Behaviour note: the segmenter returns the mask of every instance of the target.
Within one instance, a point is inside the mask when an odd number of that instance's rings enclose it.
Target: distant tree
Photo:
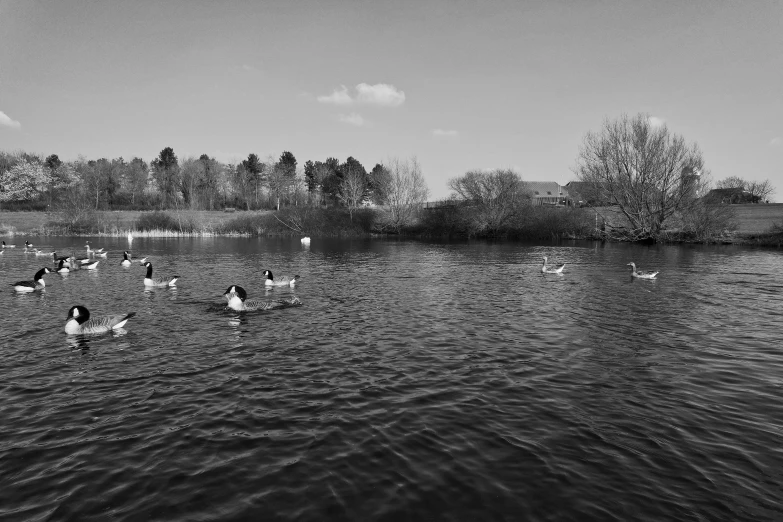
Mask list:
[[[339,192],[339,198],[349,211],[349,215],[351,220],[355,210],[360,207],[364,200],[367,192],[367,176],[357,169],[348,168],[344,173]]]
[[[731,176],[716,182],[715,187],[719,189],[734,188],[745,189],[747,182],[743,178],[736,176]]]
[[[47,170],[39,161],[22,158],[14,165],[9,169],[0,171],[0,201],[24,201],[31,200],[39,196],[48,185],[50,180]]]
[[[197,187],[202,199],[203,203],[207,210],[213,210],[218,194],[219,179],[221,171],[221,166],[215,159],[211,159],[208,155],[202,154],[199,158],[199,162],[201,166],[200,173],[198,180]]]
[[[167,206],[176,201],[176,195],[178,183],[179,171],[179,166],[177,157],[171,147],[165,147],[159,154],[159,155],[152,163],[155,179],[162,194],[164,206]]]
[[[316,178],[315,164],[309,159],[304,166],[304,171],[305,181],[307,188],[308,192],[313,193],[318,189],[318,184]]]
[[[339,198],[340,185],[342,181],[342,173],[339,168],[340,166],[339,161],[335,158],[331,157],[321,164],[316,163],[317,175],[320,180],[321,190],[323,196],[329,199],[333,202],[337,202]]]
[[[287,196],[295,184],[297,161],[294,155],[288,151],[284,151],[270,172],[268,179],[270,194],[276,201],[276,206],[279,211],[281,198]]]
[[[428,197],[429,191],[417,159],[414,157],[407,160],[402,160],[395,158],[387,160],[383,167],[389,174],[384,185],[378,188],[384,195],[383,203],[386,208],[384,212],[384,226],[390,228],[399,233],[404,227],[409,226]]]
[[[49,175],[50,181],[48,193],[49,199],[49,205],[51,206],[53,200],[55,188],[54,186],[55,174],[57,170],[62,166],[62,162],[56,154],[52,154],[46,158],[44,164],[49,171]]]
[[[502,232],[530,201],[530,195],[521,177],[515,172],[509,169],[496,169],[491,171],[470,171],[460,177],[449,180],[448,186],[454,193],[457,199],[465,203],[470,212],[469,227],[474,234],[496,235]]]
[[[250,153],[247,159],[242,162],[250,182],[253,185],[255,194],[255,203],[258,207],[260,190],[262,185],[263,179],[262,174],[264,171],[264,165],[260,160],[256,154]]]
[[[149,167],[147,163],[142,159],[138,157],[134,157],[128,165],[126,171],[124,180],[125,188],[131,195],[131,204],[135,205],[139,199],[143,196],[144,192],[148,185]]]
[[[688,208],[693,202],[698,193],[699,176],[692,174],[704,171],[704,162],[701,152],[696,144],[687,144],[682,136],[670,133],[666,126],[654,126],[647,114],[639,114],[631,118],[625,115],[614,121],[606,120],[599,132],[589,132],[585,138],[577,159],[576,173],[580,180],[592,184],[600,194],[600,199],[616,204],[631,226],[623,234],[624,239],[658,241],[670,218]]]
[[[375,166],[369,174],[369,188],[371,201],[377,205],[382,205],[388,196],[383,191],[389,186],[391,173],[380,163],[375,165]]]
[[[752,181],[747,184],[745,188],[751,195],[752,198],[762,202],[767,200],[775,193],[775,189],[769,179],[766,179],[761,181]]]

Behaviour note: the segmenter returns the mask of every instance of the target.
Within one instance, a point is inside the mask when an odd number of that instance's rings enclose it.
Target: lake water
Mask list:
[[[145,291],[143,266],[120,267],[127,239],[92,238],[91,244],[112,251],[96,271],[46,275],[46,291],[17,296],[9,286],[0,294],[0,390],[0,519],[7,520],[676,520],[783,520],[783,252],[732,247],[642,246],[574,242],[550,245],[313,239],[309,248],[290,238],[137,239],[132,244],[135,257],[150,256],[156,275],[180,274],[177,288]],[[81,303],[95,315],[134,311],[138,314],[118,333],[85,338],[64,335],[67,309]],[[231,284],[241,284],[252,298],[300,297],[302,307],[243,314],[225,310],[222,294]],[[7,283],[29,278],[50,259],[26,255],[18,248],[0,256],[0,270]],[[298,287],[265,290],[261,272],[268,268],[276,275],[302,275]],[[32,238],[64,252],[83,250],[84,238]],[[626,265],[631,260],[642,269],[661,269],[658,281],[633,280]],[[568,265],[563,276],[540,273],[541,255]]]

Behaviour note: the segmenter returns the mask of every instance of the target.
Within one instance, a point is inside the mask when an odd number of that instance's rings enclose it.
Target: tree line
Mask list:
[[[341,161],[333,157],[320,161],[307,161],[301,167],[293,153],[285,150],[278,158],[268,157],[263,160],[253,153],[238,163],[224,163],[206,154],[179,159],[171,147],[165,147],[150,163],[136,156],[128,162],[124,158],[88,160],[82,157],[66,163],[55,154],[44,157],[24,152],[0,152],[0,201],[6,208],[63,210],[175,209],[212,210],[235,208],[248,210],[279,209],[283,206],[315,205],[344,207],[352,214],[356,209],[371,204],[390,207],[391,228],[398,228],[404,214],[425,201],[429,192],[418,162],[413,158],[409,160],[392,159],[376,164],[369,172],[354,156]]]

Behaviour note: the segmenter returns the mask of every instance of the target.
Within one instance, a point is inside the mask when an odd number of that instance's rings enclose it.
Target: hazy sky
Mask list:
[[[0,149],[58,154],[62,159],[139,156],[148,161],[169,145],[180,158],[205,153],[224,161],[237,161],[252,152],[264,157],[290,150],[300,162],[355,156],[368,169],[390,157],[418,156],[434,199],[448,195],[447,180],[476,168],[511,167],[528,180],[568,182],[584,133],[600,128],[603,118],[645,112],[665,122],[671,130],[700,145],[714,179],[734,176],[772,180],[777,189],[775,199],[783,202],[783,1],[537,1],[397,0],[393,2],[349,1],[72,1],[0,0]]]

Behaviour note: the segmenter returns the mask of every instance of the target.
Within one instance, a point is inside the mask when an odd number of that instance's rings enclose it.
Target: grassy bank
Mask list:
[[[375,215],[373,211],[366,209],[355,211],[352,216],[345,209],[335,208],[290,207],[279,211],[240,211],[234,212],[210,211],[96,211],[84,213],[75,217],[53,212],[0,212],[0,236],[25,235],[29,236],[66,235],[103,236],[124,236],[131,232],[137,237],[174,237],[232,235],[261,236],[265,235],[286,236],[357,236],[372,233]]]

